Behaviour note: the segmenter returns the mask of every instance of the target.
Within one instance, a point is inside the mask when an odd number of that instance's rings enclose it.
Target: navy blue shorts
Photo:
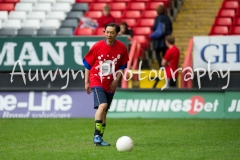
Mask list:
[[[113,98],[114,97],[114,93],[110,93],[106,92],[103,88],[92,88],[92,90],[94,93],[94,109],[98,109],[98,106],[103,103],[107,103],[108,105],[107,109],[109,109]]]

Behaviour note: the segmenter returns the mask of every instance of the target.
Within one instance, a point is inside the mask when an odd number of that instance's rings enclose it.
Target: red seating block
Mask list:
[[[77,28],[75,32],[75,35],[82,36],[86,36],[93,35],[93,30],[89,28]]]
[[[228,35],[229,33],[228,27],[226,26],[213,26],[211,30],[210,35]]]
[[[154,24],[154,19],[140,19],[138,22],[138,26],[147,27],[152,27]]]
[[[135,27],[137,23],[135,19],[121,19],[121,22],[126,22],[127,23],[129,27]]]
[[[95,0],[75,0],[76,3],[90,3],[95,2]]]
[[[145,10],[144,12],[143,10],[142,17],[143,18],[154,18],[158,15],[157,14],[156,10]]]
[[[223,9],[218,12],[218,17],[235,17],[235,10],[229,9]]]
[[[131,2],[131,0],[114,0],[114,2]]]
[[[3,0],[4,3],[16,3],[20,2],[20,0]]]
[[[108,3],[114,1],[112,0],[94,0],[97,2],[107,2]]]
[[[214,25],[219,26],[231,26],[232,24],[232,19],[230,18],[216,18],[214,24]]]
[[[153,0],[151,0],[132,0],[135,2],[149,2]]]
[[[240,17],[240,9],[239,9],[236,14],[235,16],[238,17]]]
[[[156,10],[157,6],[162,5],[164,5],[165,6],[163,2],[150,2],[149,4],[148,2],[147,9],[152,10]]]
[[[122,2],[114,2],[116,3],[112,3],[110,4],[111,10],[113,10],[124,11],[127,7],[126,3]]]
[[[110,11],[110,14],[115,18],[121,18],[122,16],[122,12],[120,11]]]
[[[132,2],[128,4],[128,9],[131,10],[145,10],[145,6],[146,7],[144,2]]]
[[[239,7],[239,3],[236,1],[226,1],[222,3],[222,8],[227,9],[238,9]]]
[[[239,25],[240,27],[240,17],[236,17],[233,22],[233,25]]]
[[[240,35],[240,26],[232,26],[230,29],[230,34],[233,35]]]
[[[102,16],[102,12],[100,11],[87,11],[86,13],[85,11],[85,16],[90,18],[95,19],[100,18]]]
[[[151,30],[151,28],[149,27],[136,27],[133,29],[134,35],[141,35],[150,36]]]
[[[104,6],[108,5],[106,4],[108,3],[91,3],[89,10],[92,11],[102,11]]]
[[[95,35],[105,35],[104,30],[105,32],[105,28],[101,27],[103,28],[97,28],[95,31]]]
[[[9,11],[7,12],[13,11],[15,7],[14,4],[15,3],[0,3],[0,11]]]
[[[135,19],[140,18],[141,14],[140,11],[125,11],[124,15],[122,16],[125,18],[137,18]]]

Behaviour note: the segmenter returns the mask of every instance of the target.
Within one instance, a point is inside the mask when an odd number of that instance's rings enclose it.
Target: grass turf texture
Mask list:
[[[92,119],[0,119],[0,160],[21,159],[52,159],[66,159],[91,160],[95,159],[102,160],[159,160],[163,159],[170,160],[180,159],[185,160],[191,160],[195,159],[200,160],[210,159],[219,160],[240,160],[240,120],[213,120],[191,119],[108,119],[106,131],[103,139],[111,143],[111,147],[95,147],[92,142],[94,125]],[[130,136],[134,141],[135,145],[132,152],[117,152],[115,145],[118,138],[124,135]]]

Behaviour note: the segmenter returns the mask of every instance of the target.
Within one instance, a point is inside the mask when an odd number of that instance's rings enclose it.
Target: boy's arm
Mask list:
[[[88,94],[92,93],[91,92],[91,88],[89,82],[89,73],[90,73],[88,69],[86,67],[85,70],[85,89]]]

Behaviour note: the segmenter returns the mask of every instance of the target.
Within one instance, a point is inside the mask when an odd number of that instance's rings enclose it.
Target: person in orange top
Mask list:
[[[102,10],[103,14],[98,20],[98,27],[104,27],[108,24],[111,23],[115,23],[116,21],[114,17],[110,14],[110,7],[107,5],[103,7],[103,12]]]

